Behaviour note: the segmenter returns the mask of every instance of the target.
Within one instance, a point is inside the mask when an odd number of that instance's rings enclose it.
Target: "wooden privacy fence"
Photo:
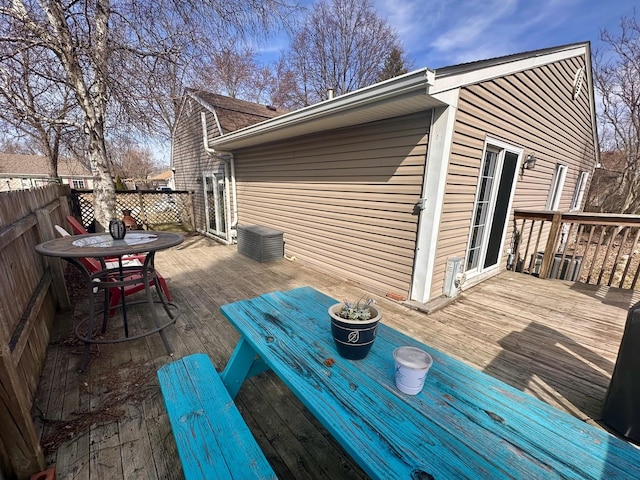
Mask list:
[[[167,226],[177,226],[187,231],[195,231],[194,212],[192,197],[193,193],[189,191],[176,191],[139,190],[135,191],[116,191],[116,212],[120,217],[123,210],[130,210],[133,217],[141,228],[150,229],[161,229]],[[85,227],[89,228],[94,219],[93,190],[72,190],[73,214],[79,218]]]
[[[514,252],[515,258],[512,264],[512,269],[523,272],[538,275],[542,278],[556,278],[575,281],[588,284],[610,286],[628,289],[637,289],[640,272],[640,252],[638,251],[640,235],[640,215],[544,212],[516,210],[514,215],[515,229]]]
[[[52,185],[34,190],[5,192],[0,193],[0,472],[0,478],[26,478],[44,468],[44,460],[38,437],[30,412],[47,352],[50,330],[55,314],[56,305],[62,308],[69,308],[69,299],[66,290],[62,265],[59,259],[46,259],[35,253],[36,244],[55,237],[54,224],[61,224],[69,212],[68,197],[70,193],[69,187],[64,185]]]

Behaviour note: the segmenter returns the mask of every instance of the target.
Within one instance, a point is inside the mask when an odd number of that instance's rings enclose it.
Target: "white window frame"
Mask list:
[[[582,202],[586,188],[588,176],[588,172],[583,171],[580,172],[570,207],[570,211],[575,211],[580,210]]]
[[[546,209],[550,211],[554,211],[558,210],[566,177],[567,171],[567,166],[563,164],[556,164],[555,172],[549,193]]]
[[[85,183],[84,179],[72,179],[72,184],[74,189],[85,189]]]

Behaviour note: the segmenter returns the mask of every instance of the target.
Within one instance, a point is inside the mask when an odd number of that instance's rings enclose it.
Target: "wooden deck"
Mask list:
[[[640,298],[633,298],[630,291],[592,287],[507,272],[461,294],[453,304],[428,316],[382,297],[377,300],[383,311],[383,322],[586,421],[597,424],[624,327],[628,308]],[[56,465],[58,479],[182,479],[181,468],[155,375],[156,369],[170,360],[158,335],[126,343],[101,346],[91,358],[88,373],[78,374],[80,347],[71,334],[71,324],[82,316],[87,302],[79,300],[74,313],[58,315],[33,413],[50,463]],[[182,309],[176,325],[166,330],[177,357],[196,352],[207,352],[219,371],[226,363],[239,336],[219,312],[220,305],[271,291],[310,285],[338,299],[366,294],[359,286],[286,260],[261,265],[238,254],[235,249],[202,237],[190,237],[180,246],[157,254],[156,265],[168,282],[175,301]],[[266,372],[245,383],[235,401],[278,476],[284,479],[345,479],[366,478],[360,469],[275,375]],[[117,319],[110,327],[118,329]]]

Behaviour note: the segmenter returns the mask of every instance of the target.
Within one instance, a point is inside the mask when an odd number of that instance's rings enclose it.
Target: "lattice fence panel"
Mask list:
[[[138,222],[139,228],[152,229],[162,226],[178,225],[187,230],[193,230],[193,224],[190,192],[184,191],[137,191],[125,192],[117,191],[116,196],[116,213],[118,217],[123,216],[123,210],[131,210],[131,216]],[[94,197],[92,191],[73,191],[75,211],[76,216],[80,218],[83,224],[88,230],[94,219],[94,209],[93,205]]]

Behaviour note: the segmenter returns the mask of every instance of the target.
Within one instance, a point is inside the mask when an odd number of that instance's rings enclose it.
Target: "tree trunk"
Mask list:
[[[96,231],[104,231],[108,230],[109,221],[115,217],[115,186],[111,176],[110,168],[105,145],[103,129],[102,125],[98,123],[93,123],[87,127],[89,134],[88,156],[93,176],[94,186],[94,209],[95,227]]]

